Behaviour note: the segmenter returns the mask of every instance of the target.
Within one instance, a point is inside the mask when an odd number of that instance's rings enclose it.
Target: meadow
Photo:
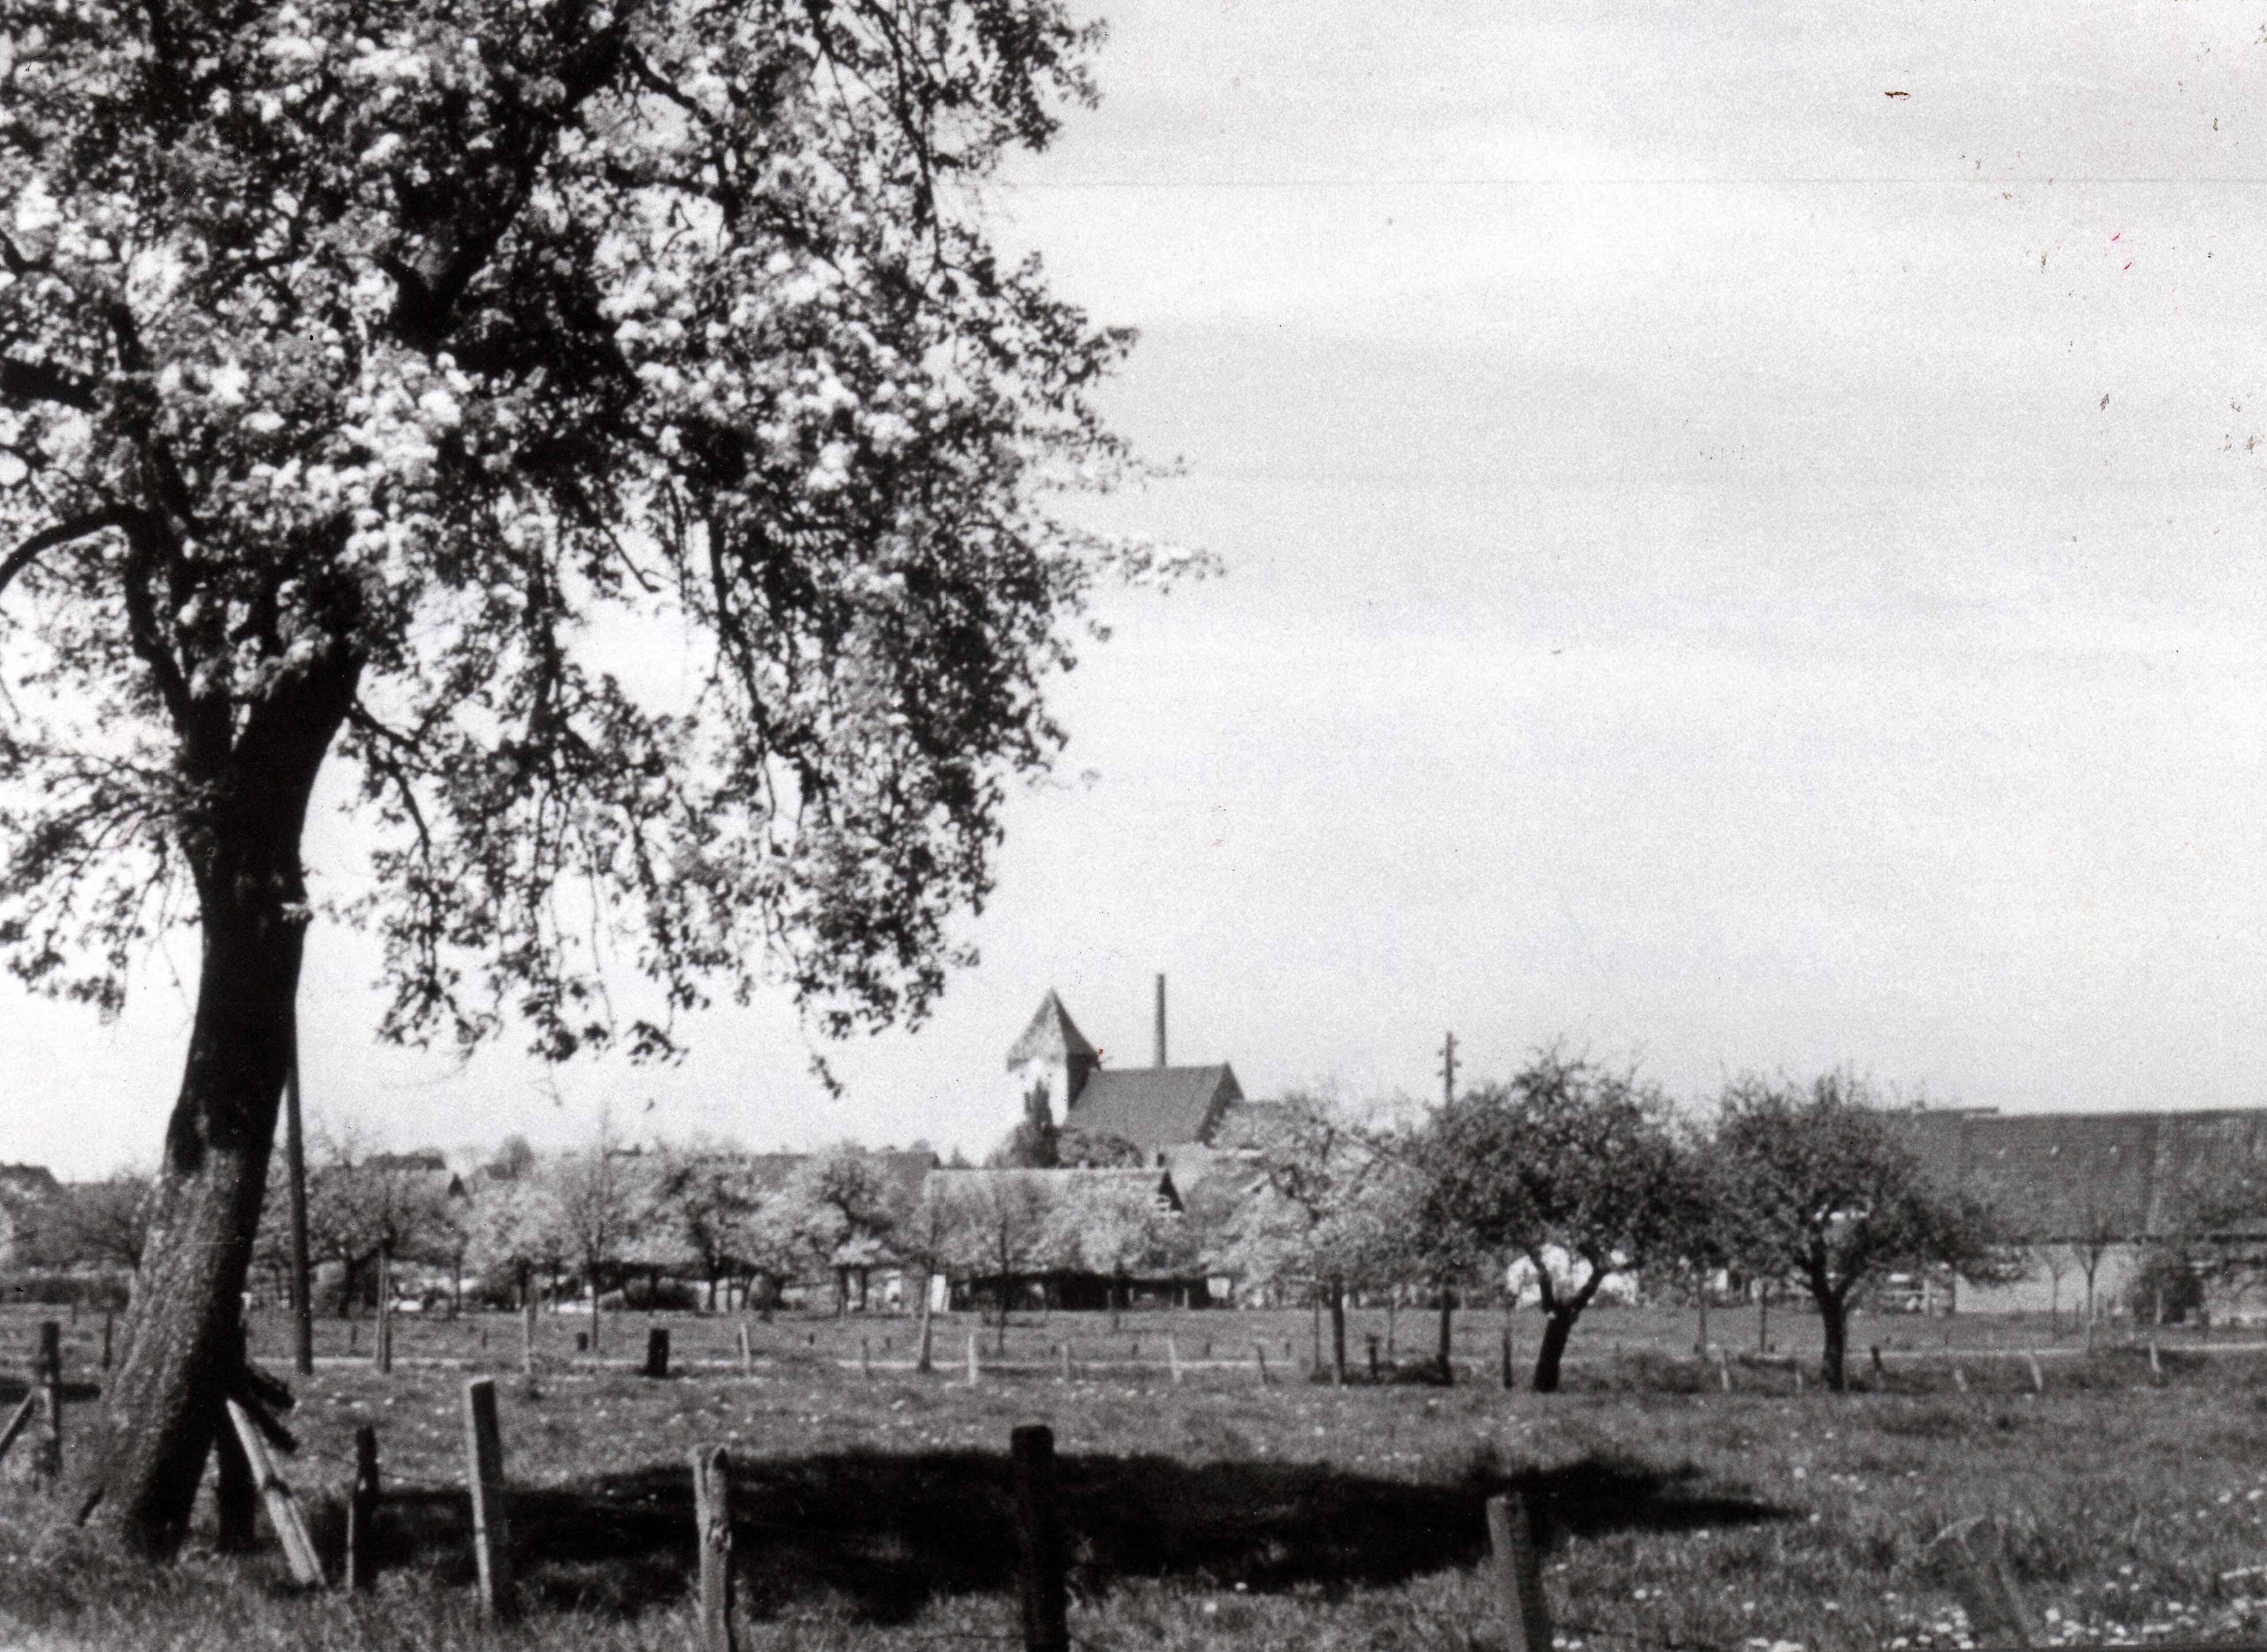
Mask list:
[[[1816,1362],[1816,1323],[1794,1310],[1712,1313],[1710,1336],[1732,1353],[1733,1392],[1692,1355],[1692,1315],[1603,1308],[1584,1320],[1562,1394],[1506,1392],[1497,1380],[1499,1315],[1459,1315],[1457,1385],[1366,1381],[1365,1337],[1386,1333],[1382,1311],[1355,1316],[1352,1384],[1310,1380],[1313,1325],[1307,1312],[1184,1312],[1017,1316],[1005,1339],[968,1313],[939,1318],[934,1374],[903,1370],[913,1322],[884,1315],[748,1321],[756,1360],[741,1369],[736,1317],[630,1314],[605,1320],[599,1359],[574,1354],[579,1317],[543,1315],[534,1392],[519,1377],[519,1325],[510,1315],[404,1317],[390,1376],[348,1355],[346,1325],[322,1321],[316,1375],[295,1381],[300,1451],[283,1465],[334,1546],[356,1425],[375,1424],[388,1487],[462,1487],[464,1380],[483,1369],[497,1376],[525,1619],[498,1630],[478,1619],[461,1500],[439,1494],[386,1508],[375,1593],[293,1593],[271,1542],[248,1559],[216,1554],[201,1531],[179,1565],[147,1575],[45,1538],[46,1497],[11,1457],[0,1497],[0,1644],[61,1648],[681,1648],[692,1642],[690,1450],[721,1443],[734,1454],[743,1646],[765,1649],[1016,1645],[1005,1457],[1009,1428],[1030,1421],[1053,1428],[1073,1560],[1071,1633],[1082,1648],[1486,1648],[1501,1643],[1483,1560],[1485,1497],[1516,1486],[1540,1511],[1554,1625],[1564,1648],[1759,1652],[1948,1648],[1970,1642],[1943,1530],[1978,1513],[2004,1521],[2015,1584],[2052,1644],[2267,1634],[2267,1358],[2220,1332],[2208,1348],[2168,1334],[2158,1356],[2109,1340],[2087,1356],[2068,1325],[1884,1315],[1853,1328],[1855,1393],[1797,1392],[1790,1354]],[[99,1381],[99,1316],[67,1328],[66,1372],[84,1395]],[[0,1315],[14,1392],[42,1309]],[[676,1375],[650,1381],[636,1369],[649,1325],[670,1329]],[[1432,1349],[1432,1317],[1404,1311],[1393,1333],[1405,1363]],[[254,1356],[284,1371],[287,1325],[259,1317]],[[965,1379],[969,1335],[981,1337],[979,1382]],[[1266,1347],[1275,1383],[1258,1382],[1254,1345]],[[2036,1345],[2043,1393],[2019,1351]]]

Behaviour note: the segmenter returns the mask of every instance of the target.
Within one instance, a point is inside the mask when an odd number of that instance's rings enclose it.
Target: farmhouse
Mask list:
[[[2201,1172],[2267,1158],[2267,1109],[2003,1114],[1987,1108],[1915,1111],[1893,1115],[1906,1140],[1941,1180],[1992,1200],[2029,1247],[2032,1276],[2007,1287],[1961,1287],[1959,1306],[1978,1312],[2044,1311],[2061,1307],[2085,1308],[2087,1260],[2094,1259],[2093,1297],[2104,1312],[2121,1311],[2150,1244],[2176,1231],[2181,1195]],[[2212,1303],[2215,1316],[2258,1312],[2263,1304],[2230,1300]]]
[[[1204,1173],[1233,1110],[1244,1104],[1243,1091],[1229,1064],[1174,1067],[1167,1063],[1164,978],[1156,982],[1155,1060],[1148,1068],[1107,1068],[1052,988],[1007,1056],[1007,1069],[1023,1093],[1042,1085],[1062,1129],[1123,1141],[1140,1149],[1147,1161],[1190,1185]]]

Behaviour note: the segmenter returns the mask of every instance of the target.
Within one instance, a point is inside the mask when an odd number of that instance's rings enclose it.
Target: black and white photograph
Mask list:
[[[0,0],[0,1652],[1962,1652],[2267,1645],[2267,18],[2212,0],[2046,4],[1280,0]]]

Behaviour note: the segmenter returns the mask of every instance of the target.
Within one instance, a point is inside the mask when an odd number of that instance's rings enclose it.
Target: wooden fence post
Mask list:
[[[2148,1341],[2147,1347],[2150,1369],[2153,1377],[2161,1377],[2157,1340],[2153,1336]]]
[[[2042,1369],[2035,1351],[2027,1351],[2027,1358],[2033,1384],[2035,1393],[2043,1393],[2043,1380]]]
[[[322,1568],[292,1489],[277,1473],[265,1439],[238,1399],[225,1401],[227,1414],[251,1468],[295,1581],[304,1587],[319,1588],[323,1582]]]
[[[1729,1393],[1734,1389],[1728,1361],[1728,1354],[1725,1348],[1719,1347],[1717,1350],[1721,1391]]]
[[[1269,1384],[1270,1379],[1264,1344],[1255,1343],[1255,1354],[1259,1384],[1264,1388]]]
[[[2004,1536],[1996,1521],[1978,1516],[1948,1530],[1938,1540],[1949,1539],[1955,1552],[1955,1590],[1968,1614],[1972,1633],[1979,1639],[2005,1636],[2020,1648],[2034,1645],[2036,1630],[2014,1587],[2006,1560]]]
[[[860,1366],[862,1377],[869,1381],[872,1380],[873,1373],[870,1354],[870,1338],[862,1337],[861,1340]]]
[[[1053,1432],[1043,1424],[1016,1427],[1011,1433],[1012,1479],[1018,1542],[1023,1635],[1025,1652],[1068,1652],[1064,1548],[1055,1497]]]
[[[728,1453],[722,1448],[696,1448],[692,1454],[699,1556],[700,1647],[702,1652],[737,1652],[733,1622],[732,1514]]]
[[[647,1378],[665,1379],[669,1374],[670,1347],[670,1333],[665,1327],[651,1326],[649,1331],[643,1374]]]
[[[746,1375],[752,1373],[754,1359],[749,1328],[743,1323],[737,1326],[737,1351],[742,1374]]]
[[[381,1247],[378,1259],[378,1309],[374,1355],[375,1368],[380,1375],[389,1375],[393,1368],[393,1289],[390,1247]]]
[[[104,1319],[100,1368],[106,1371],[112,1368],[114,1354],[113,1341],[114,1313],[106,1308]]]
[[[972,1332],[968,1334],[966,1347],[966,1384],[971,1387],[978,1385],[979,1374],[978,1340],[977,1334]]]
[[[482,1615],[493,1620],[507,1620],[517,1615],[517,1602],[510,1579],[503,1461],[493,1379],[484,1377],[469,1379],[465,1388],[468,1489]]]
[[[356,1431],[356,1472],[347,1506],[347,1528],[343,1584],[348,1591],[367,1592],[374,1587],[373,1519],[381,1493],[376,1431],[373,1425],[363,1424]]]
[[[1486,1509],[1500,1608],[1507,1627],[1507,1652],[1550,1652],[1552,1635],[1541,1575],[1540,1558],[1524,1499],[1517,1492],[1490,1497]]]
[[[1513,1348],[1511,1330],[1508,1324],[1500,1328],[1500,1386],[1506,1392],[1514,1390],[1516,1383],[1513,1362]],[[1375,1347],[1373,1340],[1372,1355],[1375,1367]]]
[[[1872,1369],[1877,1378],[1885,1377],[1885,1368],[1882,1361],[1881,1349],[1878,1344],[1870,1345],[1870,1354]]]
[[[523,1375],[527,1384],[532,1388],[536,1379],[537,1307],[532,1290],[525,1290],[523,1296],[521,1314],[522,1328],[522,1342],[521,1361]]]
[[[1964,1372],[1964,1369],[1955,1363],[1953,1369],[1953,1375],[1956,1389],[1963,1393],[1968,1391],[1968,1384]]]
[[[63,1428],[61,1375],[61,1327],[55,1319],[41,1322],[37,1369],[39,1386],[43,1396],[46,1424],[38,1465],[40,1476],[51,1483],[60,1480],[63,1465]]]
[[[1069,1341],[1067,1338],[1060,1347],[1060,1380],[1067,1384],[1072,1379],[1072,1372],[1070,1345]]]
[[[1178,1357],[1177,1345],[1173,1337],[1168,1336],[1165,1340],[1170,1381],[1174,1386],[1181,1385],[1183,1379],[1182,1369]]]

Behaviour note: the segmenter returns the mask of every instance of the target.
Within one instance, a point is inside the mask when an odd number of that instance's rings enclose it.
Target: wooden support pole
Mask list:
[[[1729,1366],[1728,1351],[1720,1346],[1717,1350],[1721,1390],[1728,1393],[1733,1391],[1733,1383]]]
[[[1514,1368],[1512,1334],[1510,1327],[1508,1323],[1500,1328],[1500,1386],[1508,1392],[1515,1388],[1516,1380]],[[1375,1363],[1375,1347],[1373,1340],[1373,1367]]]
[[[1956,1364],[1953,1367],[1953,1375],[1955,1386],[1960,1392],[1967,1392],[1969,1385],[1963,1368]]]
[[[44,1398],[43,1408],[47,1427],[42,1436],[39,1466],[40,1476],[51,1484],[60,1480],[63,1464],[63,1423],[61,1376],[61,1328],[58,1322],[48,1319],[40,1324],[38,1364],[39,1384]]]
[[[873,1373],[870,1354],[870,1338],[861,1337],[860,1363],[862,1375],[868,1381],[872,1380]]]
[[[1176,1386],[1181,1385],[1183,1379],[1182,1367],[1178,1360],[1176,1341],[1169,1335],[1165,1340],[1171,1384]]]
[[[1885,1368],[1882,1361],[1881,1349],[1879,1344],[1870,1345],[1870,1354],[1872,1369],[1877,1378],[1885,1377]]]
[[[1011,1434],[1012,1479],[1017,1536],[1023,1637],[1025,1652],[1068,1652],[1065,1555],[1054,1487],[1053,1435],[1044,1424],[1016,1427]]]
[[[750,1333],[746,1325],[743,1323],[737,1328],[737,1351],[741,1369],[744,1375],[752,1374],[753,1368],[754,1359]]]
[[[493,1379],[483,1377],[468,1380],[465,1388],[468,1489],[471,1496],[473,1540],[476,1558],[481,1606],[485,1618],[506,1621],[517,1615],[517,1601],[510,1577],[503,1459]]]
[[[322,1568],[293,1490],[277,1473],[265,1438],[240,1402],[231,1398],[225,1402],[228,1416],[255,1480],[294,1581],[304,1587],[319,1588],[323,1582]]]
[[[521,1362],[524,1377],[532,1384],[536,1375],[537,1304],[532,1290],[524,1290],[521,1309],[522,1335]]]
[[[100,1368],[106,1371],[112,1368],[114,1358],[114,1315],[112,1310],[106,1309],[104,1318]]]
[[[343,1586],[351,1592],[367,1592],[374,1587],[373,1519],[381,1494],[376,1430],[372,1425],[363,1424],[356,1431],[356,1471],[347,1505],[347,1533]]]
[[[1069,1340],[1066,1339],[1060,1346],[1060,1380],[1067,1384],[1072,1379],[1072,1368]]]
[[[1499,1605],[1506,1627],[1507,1652],[1549,1652],[1552,1643],[1548,1612],[1543,1591],[1540,1559],[1524,1498],[1515,1492],[1489,1498],[1486,1515]]]
[[[1258,1380],[1262,1388],[1266,1386],[1271,1383],[1264,1344],[1255,1343],[1255,1354]]]
[[[224,1417],[214,1441],[216,1462],[215,1504],[216,1515],[216,1547],[223,1553],[245,1553],[256,1547],[255,1523],[260,1498],[254,1470],[236,1435],[232,1421]]]
[[[643,1376],[651,1379],[664,1379],[669,1376],[670,1355],[670,1333],[667,1328],[657,1325],[649,1327]]]
[[[699,1554],[699,1645],[701,1652],[737,1652],[733,1620],[732,1510],[728,1456],[723,1448],[700,1448],[692,1452]]]
[[[2027,1358],[2035,1393],[2043,1393],[2044,1385],[2042,1368],[2035,1351],[2027,1351]]]
[[[2160,1362],[2157,1340],[2153,1336],[2147,1343],[2149,1366],[2153,1377],[2161,1377],[2161,1367]]]
[[[979,1377],[978,1335],[972,1332],[968,1334],[966,1347],[966,1384],[972,1388],[978,1384]]]

